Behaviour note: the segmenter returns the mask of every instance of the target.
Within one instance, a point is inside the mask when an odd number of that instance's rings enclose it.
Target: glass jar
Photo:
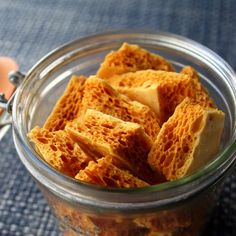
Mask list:
[[[229,65],[211,50],[191,40],[167,33],[140,32],[120,31],[86,37],[67,44],[53,51],[36,64],[27,74],[16,94],[13,105],[13,135],[16,148],[20,158],[29,172],[34,178],[40,187],[58,219],[61,229],[65,235],[92,235],[107,236],[144,235],[155,236],[200,235],[216,202],[222,181],[233,168],[236,157],[236,132],[235,128],[236,120],[236,93],[235,74]],[[224,111],[226,115],[225,125],[221,145],[221,150],[214,160],[191,175],[178,180],[144,188],[132,189],[112,189],[89,185],[63,175],[47,164],[36,152],[27,137],[27,133],[36,125],[42,126],[57,100],[62,93],[72,74],[94,75],[105,55],[112,50],[118,49],[123,42],[137,44],[150,51],[161,55],[171,61],[178,71],[185,65],[191,65],[199,72],[201,80],[220,109]]]

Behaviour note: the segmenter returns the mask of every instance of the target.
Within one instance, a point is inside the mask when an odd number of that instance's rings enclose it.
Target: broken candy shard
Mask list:
[[[64,130],[62,130],[51,132],[44,128],[40,128],[36,126],[32,129],[28,135],[30,139],[35,145],[36,149],[47,163],[48,163],[56,169],[65,174],[69,176],[73,177],[82,169],[86,167],[88,163],[92,158],[85,154],[79,146],[79,145],[74,142]]]
[[[72,77],[67,86],[62,96],[61,97],[57,102],[53,110],[47,119],[44,125],[44,128],[50,131],[52,131],[63,130],[67,122],[72,120],[76,118],[78,114],[80,108],[81,102],[83,95],[83,85],[85,81],[86,78],[83,76],[72,76]]]
[[[96,162],[93,161],[89,162],[89,164],[85,169],[80,171],[75,177],[76,179],[89,183],[96,184],[109,187],[126,188],[132,188],[150,186],[147,183],[135,177],[127,171],[118,168],[112,164],[112,157],[108,156],[105,157],[100,159]]]
[[[159,122],[156,114],[147,106],[135,101],[131,101],[127,96],[121,94],[112,88],[106,81],[93,76],[88,78],[85,83],[84,88],[84,93],[83,98],[81,103],[80,114],[81,118],[87,109],[93,109],[115,117],[125,121],[137,123],[142,126],[151,139],[154,140],[160,129]]]
[[[155,54],[151,53],[137,45],[130,44],[126,43],[122,43],[124,44],[116,51],[111,52],[106,56],[97,73],[97,76],[104,79],[108,78],[114,75],[122,74],[128,72],[132,72],[140,70],[152,69],[155,70],[174,71],[174,67],[167,60],[160,56]]]
[[[83,118],[83,120],[75,120],[67,124],[66,129],[72,139],[80,145],[83,150],[91,155],[99,157],[107,156],[108,155],[113,157],[113,162],[117,167],[130,170],[132,174],[147,182],[158,182],[155,178],[155,172],[152,171],[147,162],[147,157],[151,148],[152,142],[141,126],[135,123],[130,122],[126,122],[106,114],[90,109],[88,109]]]
[[[193,86],[193,81],[190,76],[174,72],[161,71],[149,70],[142,71],[132,72],[120,75],[117,75],[107,79],[110,85],[120,92],[128,96],[131,100],[135,100],[150,107],[157,115],[162,124],[164,122],[172,115],[177,105],[187,96],[191,97],[195,97],[195,89]]]
[[[201,84],[199,76],[197,72],[194,68],[190,66],[185,66],[180,72],[181,74],[185,74],[189,76],[192,78],[195,92],[195,100],[201,104],[205,106],[208,106],[213,108],[217,108],[213,100],[209,95],[207,89]]]
[[[224,125],[224,113],[217,109],[203,106],[187,97],[183,102],[178,105],[174,113],[162,127],[152,147],[148,157],[148,161],[151,167],[165,176],[167,180],[173,180],[178,179],[204,166],[219,150],[220,140]]]

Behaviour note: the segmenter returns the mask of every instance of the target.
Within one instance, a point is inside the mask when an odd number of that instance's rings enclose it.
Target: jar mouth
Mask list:
[[[24,91],[32,79],[37,76],[46,65],[53,64],[55,65],[65,53],[69,56],[69,52],[77,45],[85,49],[88,42],[94,47],[102,41],[105,43],[116,42],[122,39],[131,40],[135,38],[149,39],[149,42],[155,42],[155,40],[159,40],[158,42],[163,45],[168,44],[170,50],[174,49],[183,50],[183,47],[194,53],[196,58],[205,59],[214,67],[219,71],[224,74],[231,87],[231,95],[236,100],[236,93],[235,74],[232,68],[221,58],[211,50],[200,44],[184,37],[168,33],[161,32],[139,31],[126,31],[122,30],[103,33],[94,35],[73,41],[62,46],[54,50],[43,58],[28,72],[24,81],[18,89],[14,100],[13,109],[13,123],[14,141],[19,154],[21,151],[25,154],[19,156],[33,176],[37,179],[42,178],[45,182],[39,181],[56,191],[56,187],[68,195],[67,189],[72,197],[84,196],[84,193],[88,191],[92,194],[100,192],[103,194],[110,194],[107,198],[102,195],[100,199],[107,201],[110,196],[116,196],[113,194],[123,195],[127,196],[127,194],[144,196],[143,194],[155,193],[152,197],[152,201],[162,200],[162,205],[164,200],[173,202],[185,198],[189,197],[196,193],[200,192],[208,186],[222,178],[226,171],[232,167],[235,162],[236,141],[235,122],[231,116],[230,118],[232,125],[231,137],[221,152],[210,162],[192,174],[177,180],[147,187],[126,189],[111,188],[103,187],[87,184],[66,176],[53,168],[43,160],[39,156],[35,151],[27,136],[28,131],[22,116],[22,107],[18,106],[21,102]],[[144,197],[143,199],[137,198],[137,202],[144,201],[150,201],[150,197]],[[89,202],[92,198],[92,195],[86,198]],[[169,199],[165,198],[169,192]],[[132,201],[128,199],[123,202],[129,202]],[[235,103],[234,105],[234,113],[235,111]]]

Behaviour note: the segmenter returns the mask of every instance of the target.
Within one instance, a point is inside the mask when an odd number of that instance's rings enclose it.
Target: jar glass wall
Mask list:
[[[26,76],[24,81],[18,90],[13,104],[13,135],[18,154],[28,170],[38,183],[49,203],[53,209],[66,235],[192,235],[199,235],[203,226],[209,218],[210,213],[216,201],[222,179],[229,173],[235,163],[236,135],[235,131],[236,111],[236,87],[234,79],[235,75],[230,66],[212,51],[193,41],[179,36],[165,33],[137,32],[113,32],[111,33],[92,36],[72,42],[54,51],[41,60]],[[94,75],[105,55],[112,50],[118,49],[123,42],[134,43],[154,53],[160,54],[172,62],[178,72],[184,65],[191,65],[199,72],[201,80],[220,109],[224,111],[226,115],[225,125],[221,145],[221,150],[216,158],[195,173],[179,180],[140,189],[111,189],[85,184],[65,176],[55,170],[40,158],[27,138],[27,134],[34,125],[42,126],[72,75]]]

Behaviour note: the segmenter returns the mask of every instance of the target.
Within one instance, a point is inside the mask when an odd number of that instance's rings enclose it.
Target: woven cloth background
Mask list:
[[[0,54],[10,56],[17,60],[23,73],[27,70],[44,55],[61,44],[79,37],[98,32],[117,29],[148,29],[172,32],[189,37],[209,47],[220,55],[236,70],[236,2],[232,0],[213,0],[209,1],[201,0],[197,1],[191,0],[149,0],[76,0],[0,0]],[[60,235],[54,217],[37,187],[27,172],[17,156],[11,136],[10,130],[0,143],[0,236],[47,236]],[[236,235],[236,171],[226,179],[220,199],[207,227],[206,236],[229,236]]]

